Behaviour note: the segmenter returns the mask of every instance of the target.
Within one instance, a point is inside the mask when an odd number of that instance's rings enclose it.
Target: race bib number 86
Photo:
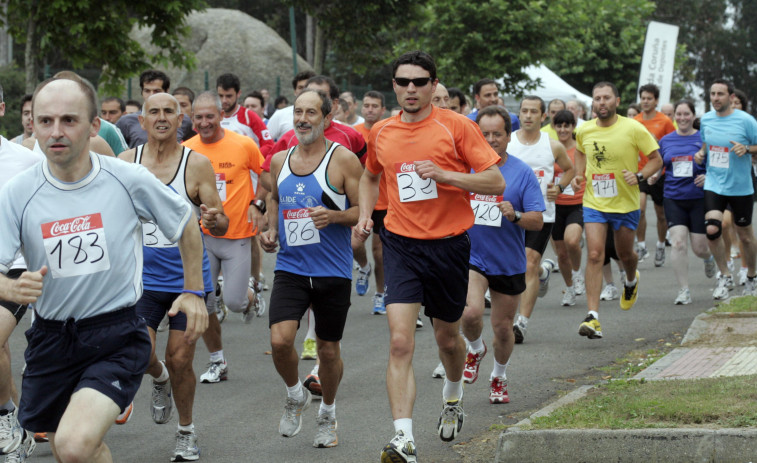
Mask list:
[[[395,165],[398,187],[399,198],[401,202],[409,202],[420,201],[437,198],[438,195],[436,182],[432,179],[422,179],[415,171],[415,165],[410,161],[405,163],[396,163]]]
[[[291,209],[283,211],[286,243],[290,246],[300,246],[320,243],[320,235],[309,215],[309,210],[304,209]]]
[[[101,214],[97,213],[42,224],[43,241],[50,270],[53,278],[62,278],[96,273],[110,269],[110,265]]]

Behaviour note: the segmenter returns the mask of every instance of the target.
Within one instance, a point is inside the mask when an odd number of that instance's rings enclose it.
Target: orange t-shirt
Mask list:
[[[583,197],[586,183],[583,181],[579,190],[574,192],[572,186],[569,185],[565,190],[565,192],[558,195],[555,202],[558,205],[577,205],[583,203]],[[562,177],[563,171],[556,162],[554,165],[554,184],[557,185]],[[565,149],[573,165],[575,165],[574,158],[575,150],[575,146],[570,149]]]
[[[254,193],[250,171],[260,174],[262,170],[263,157],[258,147],[252,139],[229,130],[224,130],[224,137],[216,143],[204,144],[198,134],[182,144],[204,155],[210,160],[216,175],[216,184],[223,203],[224,212],[229,219],[229,226],[227,232],[223,237],[229,239],[240,239],[250,237],[257,233],[248,220],[248,210],[250,203],[254,197]],[[203,233],[211,235],[209,231],[202,226]]]
[[[661,112],[657,111],[655,115],[652,119],[647,119],[645,120],[642,113],[637,114],[634,119],[642,124],[656,139],[657,143],[666,135],[676,130],[674,124],[666,115]],[[641,155],[639,157],[639,170],[641,170],[647,162],[648,160],[647,156]]]
[[[366,167],[372,174],[382,174],[386,181],[388,202],[388,211],[384,222],[386,229],[396,234],[415,239],[438,239],[461,234],[473,225],[474,217],[469,201],[469,193],[451,185],[421,179],[414,171],[414,161],[430,160],[443,170],[470,173],[471,169],[480,172],[496,164],[500,159],[484,138],[475,122],[452,111],[433,107],[430,115],[422,121],[411,123],[401,122],[401,114],[381,121],[374,125],[369,136]]]

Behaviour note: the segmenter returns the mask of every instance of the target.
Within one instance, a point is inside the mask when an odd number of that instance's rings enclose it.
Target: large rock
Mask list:
[[[230,72],[240,77],[243,97],[249,91],[267,88],[273,99],[277,94],[277,77],[280,88],[280,93],[292,101],[294,96],[291,81],[294,76],[291,47],[272,29],[262,22],[238,10],[210,8],[203,12],[194,12],[189,15],[187,21],[192,33],[185,41],[186,48],[196,54],[197,67],[191,71],[171,67],[155,66],[167,73],[171,79],[171,90],[184,85],[197,93],[207,90],[215,90],[216,79],[219,75]],[[151,45],[150,28],[134,29],[131,35],[151,54],[155,54],[158,49]],[[131,79],[132,98],[140,100],[138,76]],[[298,72],[312,68],[303,58],[298,55],[297,60]]]

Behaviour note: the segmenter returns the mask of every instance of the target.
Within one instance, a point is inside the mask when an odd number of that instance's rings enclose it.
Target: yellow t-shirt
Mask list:
[[[596,119],[584,123],[576,131],[577,148],[586,155],[586,185],[583,206],[604,212],[615,213],[626,213],[640,209],[638,185],[629,185],[624,181],[622,170],[626,170],[634,172],[638,172],[638,159],[640,151],[645,156],[660,148],[654,138],[641,123],[619,115],[616,123],[609,127],[599,127]]]
[[[559,139],[556,131],[552,126],[551,124],[547,124],[540,129],[542,133],[543,132],[547,133],[551,139],[558,141],[559,141]]]

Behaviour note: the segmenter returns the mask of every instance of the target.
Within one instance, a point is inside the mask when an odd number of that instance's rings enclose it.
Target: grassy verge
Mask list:
[[[757,297],[751,296],[745,296],[741,297],[735,297],[724,303],[720,303],[712,312],[757,312]]]
[[[529,429],[569,428],[630,429],[666,427],[738,427],[757,426],[757,392],[754,387],[757,376],[709,378],[694,380],[645,381],[623,380],[612,381],[594,388],[586,397],[560,408],[547,417],[533,419]]]

